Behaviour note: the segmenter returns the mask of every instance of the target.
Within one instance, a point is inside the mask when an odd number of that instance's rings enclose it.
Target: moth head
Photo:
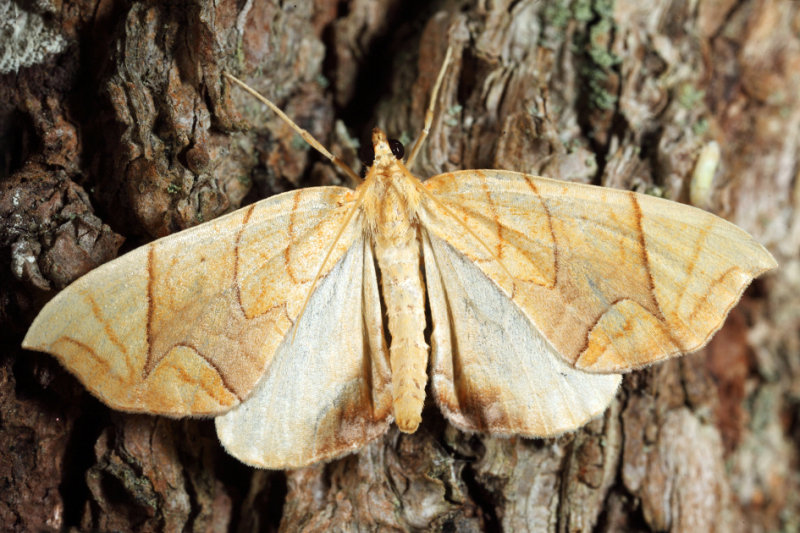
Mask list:
[[[388,139],[385,133],[378,128],[374,128],[372,134],[372,145],[362,145],[361,149],[359,153],[360,158],[366,167],[372,167],[377,165],[379,167],[385,167],[401,162],[404,155],[404,149],[403,145],[400,141],[393,139]]]

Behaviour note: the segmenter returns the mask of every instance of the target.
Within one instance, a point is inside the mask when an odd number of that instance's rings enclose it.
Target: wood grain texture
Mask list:
[[[219,70],[229,68],[276,101],[338,155],[347,156],[337,120],[353,135],[378,122],[393,136],[418,132],[453,17],[434,10],[395,9],[397,3],[358,1],[345,11],[325,2],[202,2],[188,10],[171,3],[82,4],[71,2],[45,16],[41,3],[19,3],[80,44],[3,80],[13,134],[2,151],[12,177],[3,181],[0,209],[6,272],[0,296],[0,330],[4,339],[2,441],[6,450],[1,522],[27,530],[99,530],[226,529],[372,529],[522,530],[535,523],[552,530],[666,530],[690,524],[706,530],[791,529],[799,513],[795,411],[799,374],[795,372],[798,349],[797,217],[798,61],[797,2],[614,2],[613,12],[606,3],[499,2],[464,5],[454,15],[469,21],[465,39],[436,103],[441,112],[414,170],[421,178],[459,169],[500,168],[683,199],[704,145],[715,139],[723,150],[706,208],[745,228],[774,253],[782,268],[751,286],[701,354],[657,364],[628,376],[606,416],[555,440],[501,439],[459,432],[427,404],[421,432],[399,435],[396,428],[357,455],[289,473],[252,471],[228,457],[215,441],[213,422],[114,413],[100,406],[49,356],[17,349],[24,333],[45,302],[81,275],[116,256],[117,246],[104,246],[88,231],[105,223],[131,241],[165,235],[239,207],[242,198],[274,194],[293,184],[337,182],[287,128],[219,80]],[[143,419],[162,428],[162,440],[137,429]],[[188,156],[199,148],[211,162],[199,171]],[[76,195],[56,183],[78,189],[85,209],[74,211]],[[245,132],[237,109],[255,129]],[[25,265],[22,277],[8,269]]]

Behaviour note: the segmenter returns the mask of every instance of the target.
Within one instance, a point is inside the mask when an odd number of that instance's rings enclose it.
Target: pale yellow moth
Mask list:
[[[22,346],[52,353],[98,397],[114,409],[174,416],[215,416],[218,436],[228,452],[247,464],[269,468],[297,467],[353,452],[384,433],[393,420],[402,431],[413,432],[419,425],[429,375],[431,396],[450,422],[461,430],[533,437],[553,436],[577,428],[604,411],[616,393],[623,372],[701,348],[717,330],[752,279],[777,265],[771,255],[742,229],[702,210],[654,197],[499,170],[469,170],[439,175],[420,183],[409,171],[431,124],[433,103],[451,54],[449,49],[426,114],[426,126],[406,162],[381,130],[373,133],[374,160],[357,189],[322,187],[302,189],[274,196],[212,221],[153,242],[104,265],[74,282],[46,305],[32,325]],[[303,137],[357,181],[358,176],[276,109]],[[426,334],[426,300],[431,315],[430,354]]]

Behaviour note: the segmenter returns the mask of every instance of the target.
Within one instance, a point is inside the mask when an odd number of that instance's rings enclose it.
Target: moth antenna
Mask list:
[[[346,163],[336,156],[331,153],[306,130],[297,125],[294,121],[272,102],[245,83],[227,72],[223,72],[224,76],[239,86],[258,100],[266,105],[284,121],[310,145],[346,174],[351,181],[354,187],[356,187],[361,184],[363,180]]]
[[[446,71],[452,57],[452,45],[448,45],[445,57],[432,90],[427,110],[426,111],[424,125],[419,137],[413,147],[406,162],[406,168],[411,168],[424,141],[428,135],[432,124],[436,99],[439,91]]]
[[[292,343],[294,342],[297,330],[297,325],[302,317],[312,294],[320,278],[321,273],[338,241],[342,235],[345,229],[349,224],[353,216],[356,212],[360,205],[364,189],[360,189],[358,194],[344,221],[339,229],[315,275],[314,279],[311,284],[304,300],[300,311],[294,322],[292,337]]]
[[[436,196],[426,189],[421,182],[414,180],[414,184],[417,189],[434,203],[468,232],[471,236],[477,240],[494,259],[508,276],[513,279],[514,277],[505,266],[503,262],[489,246],[450,209],[436,198]]]

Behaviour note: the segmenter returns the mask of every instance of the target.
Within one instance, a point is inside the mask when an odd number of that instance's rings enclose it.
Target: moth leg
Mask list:
[[[445,73],[452,58],[452,45],[449,45],[447,49],[446,54],[432,91],[425,117],[424,125],[419,137],[414,145],[406,162],[406,167],[411,169],[413,164],[422,145],[429,133],[432,122],[436,99]]]

